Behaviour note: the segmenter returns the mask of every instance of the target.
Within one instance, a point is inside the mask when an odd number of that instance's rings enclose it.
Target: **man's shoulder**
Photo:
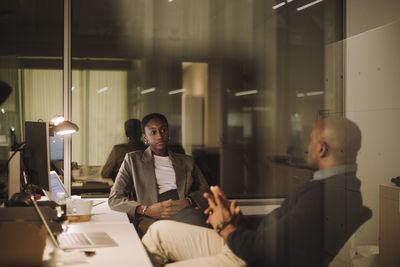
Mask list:
[[[130,147],[129,146],[127,143],[120,143],[122,144],[117,144],[113,146],[113,149],[116,150],[126,149]]]
[[[360,187],[360,181],[355,175],[355,173],[347,173],[341,174],[331,176],[324,179],[315,180],[315,179],[309,181],[301,185],[291,192],[287,197],[294,197],[298,198],[304,195],[309,194],[325,194],[331,191],[336,190],[340,188],[347,190],[359,191]]]
[[[145,148],[145,147],[139,143],[122,143],[120,144],[114,145],[113,149],[115,150],[122,151],[127,150],[125,151],[131,152],[129,151],[144,150]]]
[[[141,157],[143,155],[144,151],[145,150],[135,150],[137,151],[132,151],[127,153],[126,156],[133,158],[136,157]]]

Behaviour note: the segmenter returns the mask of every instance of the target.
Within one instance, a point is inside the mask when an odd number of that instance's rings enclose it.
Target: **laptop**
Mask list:
[[[63,232],[57,236],[57,240],[58,244],[61,249],[79,249],[90,248],[111,247],[115,247],[119,245],[105,232]]]
[[[68,199],[69,195],[57,173],[54,171],[50,171],[50,192],[43,189],[44,193],[48,199],[56,202],[60,202],[61,200],[57,198],[57,193],[59,192],[63,192],[65,196],[66,199],[67,197]]]
[[[64,232],[60,234],[55,238],[54,234],[46,227],[51,238],[53,242],[56,242],[55,246],[64,249],[80,249],[87,248],[110,247],[114,247],[119,245],[105,232]],[[55,171],[50,171],[50,180],[51,184],[50,188],[50,192],[44,190],[45,195],[51,200],[58,202],[57,195],[58,192],[64,192],[66,199],[69,195],[66,190],[58,175]],[[42,223],[47,224],[47,221]]]

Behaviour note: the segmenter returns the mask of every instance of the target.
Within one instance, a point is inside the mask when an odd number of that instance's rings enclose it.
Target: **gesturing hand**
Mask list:
[[[212,225],[215,230],[217,225],[223,222],[229,222],[236,226],[239,220],[239,217],[241,214],[240,208],[237,205],[237,201],[230,202],[225,195],[221,189],[217,186],[212,186],[210,187],[212,194],[206,193],[203,196],[208,200],[209,206],[204,213],[209,214],[209,218],[207,219],[207,223]]]

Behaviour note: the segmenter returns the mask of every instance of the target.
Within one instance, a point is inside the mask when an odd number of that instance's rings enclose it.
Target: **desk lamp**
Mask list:
[[[57,135],[66,135],[71,134],[78,131],[79,129],[79,127],[75,124],[70,121],[66,120],[63,120],[63,121],[57,124],[55,124],[53,128],[54,132],[56,132]]]

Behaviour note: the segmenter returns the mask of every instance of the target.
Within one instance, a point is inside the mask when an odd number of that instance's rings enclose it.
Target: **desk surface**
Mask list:
[[[93,200],[93,204],[95,205],[92,210],[92,214],[94,214],[88,222],[85,222],[86,224],[91,223],[103,223],[101,224],[110,223],[124,223],[129,224],[130,222],[127,215],[124,213],[111,210],[108,205],[108,199],[106,198],[94,198],[96,199],[91,199]],[[102,203],[97,205],[96,206],[97,203]],[[76,223],[79,224],[83,224],[81,223]]]
[[[71,232],[97,232],[102,231],[106,232],[112,239],[118,243],[118,247],[101,248],[85,249],[85,251],[95,251],[96,255],[89,257],[85,257],[81,255],[78,258],[75,263],[69,264],[67,266],[75,267],[104,266],[152,266],[147,254],[132,224],[115,224],[111,223],[103,224],[92,224],[78,223],[76,224],[71,224],[68,231]],[[49,254],[53,249],[53,247],[50,240],[48,240],[44,255],[44,260],[49,260]],[[48,264],[55,267],[58,263]]]
[[[99,214],[94,216],[87,222],[73,223],[69,223],[68,228],[68,232],[106,232],[112,239],[118,243],[118,247],[84,249],[86,251],[96,251],[95,255],[91,257],[86,257],[79,254],[78,260],[74,264],[69,264],[66,266],[76,267],[80,266],[84,267],[95,266],[152,266],[151,262],[139,238],[133,225],[129,221],[128,216],[124,213],[116,212],[109,209],[108,206],[107,199],[93,199],[94,204],[104,201],[103,203],[98,205],[93,208],[93,213],[97,213]],[[51,264],[49,261],[50,258],[49,253],[53,251],[54,247],[49,237],[48,238],[44,255],[44,260],[48,262],[47,266],[55,266],[56,263]]]

